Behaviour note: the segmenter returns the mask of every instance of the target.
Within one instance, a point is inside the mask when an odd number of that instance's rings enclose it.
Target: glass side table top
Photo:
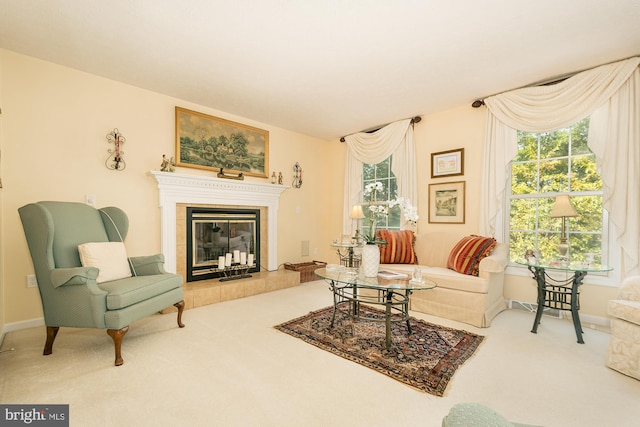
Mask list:
[[[322,278],[349,285],[353,285],[364,288],[391,290],[403,291],[424,290],[432,289],[437,286],[434,281],[427,279],[423,279],[422,282],[415,282],[411,280],[409,275],[402,278],[393,278],[389,279],[380,277],[364,277],[364,275],[356,270],[347,268],[340,268],[332,269],[323,268],[315,270],[315,274]]]
[[[538,268],[542,268],[546,270],[551,270],[575,272],[577,271],[588,272],[601,272],[612,271],[614,268],[597,263],[575,262],[569,262],[569,264],[565,266],[559,261],[553,260],[552,261],[546,260],[538,260],[537,263],[532,264],[524,259],[516,260],[515,263],[529,267]]]
[[[361,243],[349,242],[337,242],[335,243],[331,243],[330,246],[336,248],[357,248],[362,246],[362,244]]]

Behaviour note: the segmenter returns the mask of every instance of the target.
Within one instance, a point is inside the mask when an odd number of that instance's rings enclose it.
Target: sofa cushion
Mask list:
[[[480,277],[469,275],[465,275],[443,267],[431,267],[420,265],[380,264],[380,270],[387,270],[404,273],[408,274],[410,278],[415,268],[421,268],[423,279],[433,280],[436,284],[438,288],[443,288],[468,292],[484,294],[489,293],[489,280]]]
[[[92,242],[78,245],[78,249],[81,262],[83,267],[95,267],[100,270],[95,282],[100,283],[130,277],[131,273],[125,248],[124,243],[120,242]]]
[[[379,240],[383,240],[388,243],[384,245],[380,245],[380,264],[416,264],[416,256],[414,250],[414,242],[415,238],[414,233],[410,230],[378,230],[377,234]]]
[[[463,274],[478,276],[479,270],[479,264],[482,259],[491,254],[497,243],[495,239],[488,237],[474,235],[470,235],[462,238],[452,249],[448,258],[447,267],[448,268]]]

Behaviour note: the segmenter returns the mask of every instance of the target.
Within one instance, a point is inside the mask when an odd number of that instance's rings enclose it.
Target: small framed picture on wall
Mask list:
[[[465,181],[453,182],[433,184],[429,184],[429,195],[428,199],[429,207],[429,223],[456,224],[465,224]]]
[[[464,174],[464,148],[434,153],[431,154],[431,178],[462,175]]]

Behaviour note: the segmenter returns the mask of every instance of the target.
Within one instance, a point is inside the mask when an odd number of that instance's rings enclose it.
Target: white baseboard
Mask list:
[[[579,313],[581,324],[583,328],[594,329],[599,330],[610,333],[610,324],[611,322],[609,318],[587,314]],[[567,311],[562,312],[564,318],[571,320],[571,313]]]
[[[595,329],[610,333],[610,319],[606,317],[592,315],[580,312],[579,315],[581,322],[583,328]],[[537,303],[533,302],[525,302],[514,300],[508,300],[508,307],[511,309],[516,309],[516,304],[518,307],[525,305],[530,307],[528,311],[534,313],[537,308]],[[571,311],[557,310],[553,309],[552,311],[557,312],[562,319],[567,319],[572,322]]]
[[[13,323],[5,324],[0,334],[0,344],[3,342],[4,338],[7,333],[31,328],[45,326],[44,319],[42,316],[41,318],[37,318]]]

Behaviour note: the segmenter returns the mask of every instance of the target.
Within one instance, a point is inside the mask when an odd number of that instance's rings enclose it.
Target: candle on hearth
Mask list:
[[[246,255],[247,256],[246,252],[241,252],[240,255],[240,264],[242,265],[246,265],[247,261]]]
[[[234,250],[233,253],[233,259],[234,263],[239,263],[240,261],[240,251],[238,250]]]
[[[232,255],[231,253],[227,253],[225,257],[225,266],[230,267],[232,263]]]
[[[225,268],[225,263],[226,257],[224,256],[219,256],[218,261],[218,268],[221,269]]]
[[[254,254],[250,253],[249,253],[247,257],[247,264],[249,265],[253,265],[254,259]]]

